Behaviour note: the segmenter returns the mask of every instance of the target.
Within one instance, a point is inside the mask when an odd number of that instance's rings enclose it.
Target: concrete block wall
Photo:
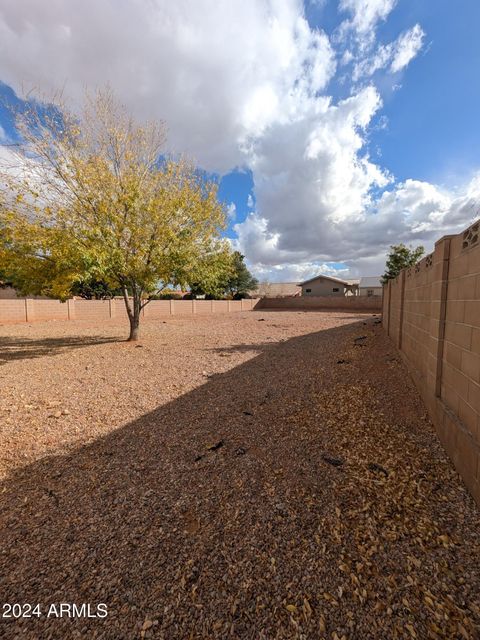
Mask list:
[[[436,428],[439,437],[476,501],[480,504],[480,220],[461,233],[440,239],[435,245],[434,252],[410,269],[403,270],[399,276],[384,287],[383,326],[398,348],[414,379]]]
[[[112,317],[115,317],[116,313],[111,311],[112,306],[115,310],[121,306],[116,301],[104,300],[91,300],[75,299],[74,303],[75,313],[75,320],[102,321],[108,320]]]
[[[336,310],[374,312],[380,312],[382,309],[382,297],[371,297],[349,296],[345,297],[331,296],[301,296],[299,297],[269,298],[264,298],[260,299],[256,307],[257,309],[298,310]]]
[[[111,320],[128,320],[123,299],[103,300],[99,301],[95,300],[73,299],[63,303],[57,300],[41,298],[16,298],[11,299],[0,299],[0,324],[18,323],[53,320],[76,320],[102,323]],[[257,299],[243,299],[241,300],[154,300],[147,304],[142,311],[143,317],[153,319],[173,315],[178,315],[182,316],[194,314],[226,313],[237,311],[251,311],[257,303]]]
[[[68,309],[67,305],[56,300],[44,299],[27,299],[23,302],[28,306],[28,313],[29,321],[41,321],[50,319],[52,317],[59,320],[68,320]]]
[[[2,299],[0,302],[1,314],[2,322],[7,323],[20,323],[28,321],[28,304],[27,300],[13,299]]]
[[[171,300],[156,300],[151,302],[144,308],[143,312],[145,318],[158,318],[163,317],[166,315],[171,315],[173,305],[175,301]],[[119,304],[122,301],[118,301]],[[123,305],[125,307],[124,302]]]

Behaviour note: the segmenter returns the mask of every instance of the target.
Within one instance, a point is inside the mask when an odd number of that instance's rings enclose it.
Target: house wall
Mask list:
[[[302,286],[302,296],[345,296],[345,287],[341,283],[337,283],[320,277],[311,282]],[[333,292],[333,288],[338,288],[339,292]],[[307,293],[306,289],[311,289],[311,293]]]
[[[383,326],[398,348],[412,375],[426,405],[441,441],[475,499],[480,503],[480,220],[461,234],[444,237],[436,243],[434,252],[410,269],[404,270],[384,287],[383,306]]]
[[[8,287],[0,287],[0,300],[7,299],[15,299],[18,297],[15,290],[11,287],[7,286]]]
[[[381,287],[371,287],[367,288],[359,288],[359,295],[362,296],[367,296],[368,289],[369,290],[373,290],[373,295],[376,296],[382,296],[383,294],[383,288]]]
[[[100,323],[112,320],[128,320],[123,299],[104,300],[100,301],[94,300],[71,299],[63,303],[57,300],[26,298],[0,299],[0,324],[55,320],[74,320]],[[252,310],[257,302],[257,299],[244,299],[240,300],[155,300],[149,303],[142,311],[143,317],[153,319],[173,315],[182,315],[221,313]]]

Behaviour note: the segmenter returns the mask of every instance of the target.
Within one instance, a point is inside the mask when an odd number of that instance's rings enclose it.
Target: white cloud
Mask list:
[[[338,260],[332,253],[341,251],[342,235],[349,233],[350,226],[363,219],[365,208],[371,204],[370,189],[387,185],[390,177],[369,160],[368,156],[362,153],[365,129],[382,103],[374,87],[368,87],[359,93],[335,105],[329,100],[316,100],[302,117],[283,124],[272,125],[266,133],[252,145],[251,154],[255,180],[256,212],[236,227],[242,249],[255,264],[277,264],[283,260],[289,262],[306,259],[311,261]]]
[[[377,201],[371,203],[371,209],[362,213],[356,220],[349,220],[327,225],[320,215],[316,228],[314,219],[306,226],[299,225],[297,233],[298,245],[287,247],[285,237],[290,241],[294,237],[292,232],[284,235],[263,219],[251,215],[245,223],[236,226],[238,233],[237,248],[247,254],[254,271],[264,277],[268,272],[277,282],[281,273],[309,277],[312,273],[321,272],[320,265],[330,262],[344,262],[347,268],[338,270],[331,266],[330,276],[336,273],[342,277],[355,277],[361,275],[377,275],[383,272],[389,245],[401,242],[414,245],[424,244],[428,252],[432,250],[434,242],[445,234],[455,233],[471,224],[480,214],[480,171],[465,185],[453,191],[448,191],[426,182],[409,179],[385,191]],[[298,220],[298,216],[292,215],[287,219]],[[306,217],[302,211],[302,222]]]
[[[174,150],[189,151],[206,169],[226,171],[245,162],[242,143],[251,136],[259,135],[272,122],[283,118],[286,110],[300,109],[302,100],[325,88],[335,69],[334,53],[324,32],[310,28],[303,14],[301,0],[230,0],[222,3],[215,0],[176,0],[172,2],[152,2],[104,0],[83,0],[81,4],[56,0],[46,3],[26,0],[4,5],[0,17],[0,79],[18,90],[21,86],[45,89],[65,87],[66,94],[79,101],[85,86],[110,84],[119,96],[137,115],[165,119],[169,129],[169,143]]]
[[[339,5],[339,10],[351,13],[351,25],[358,33],[365,34],[374,30],[377,23],[386,19],[395,6],[398,0],[340,0]]]
[[[405,68],[418,53],[422,47],[425,34],[419,24],[416,24],[413,28],[401,35],[394,48],[395,52],[391,65],[391,71],[395,73]]]
[[[463,192],[446,192],[434,185],[411,179],[397,185],[388,171],[368,156],[368,136],[382,109],[382,99],[376,86],[346,86],[348,98],[336,102],[328,95],[329,83],[337,71],[337,59],[344,79],[351,68],[355,81],[368,79],[380,67],[395,73],[405,68],[421,48],[424,35],[419,24],[405,31],[394,42],[384,45],[376,43],[375,28],[386,19],[396,4],[395,0],[340,0],[339,8],[348,15],[333,39],[306,22],[302,0],[177,0],[170,2],[131,0],[86,0],[82,2],[22,0],[3,4],[0,16],[0,79],[17,89],[34,86],[46,90],[66,85],[66,93],[78,102],[85,86],[109,84],[136,116],[167,120],[170,148],[193,155],[204,168],[222,173],[241,167],[251,170],[255,187],[246,205],[251,210],[245,222],[235,224],[237,236],[233,241],[262,278],[270,272],[276,280],[306,278],[321,269],[336,269],[329,263],[347,263],[351,273],[379,274],[388,245],[398,241],[431,243],[435,237],[469,222],[480,192],[480,176],[467,185]],[[231,220],[237,219],[233,202],[227,206]]]
[[[320,274],[341,278],[346,277],[347,269],[343,268],[336,268],[326,263],[307,263],[300,264],[291,264],[287,263],[276,266],[272,268],[266,268],[261,265],[248,265],[255,272],[256,276],[260,281],[281,282],[301,282]]]
[[[401,34],[394,42],[384,45],[380,45],[372,53],[369,51],[360,56],[354,64],[352,76],[355,82],[362,78],[372,76],[375,72],[388,66],[391,73],[396,73],[406,68],[413,58],[418,54],[422,47],[425,34],[420,25],[416,24],[415,26]]]
[[[226,211],[228,220],[230,221],[234,221],[236,217],[236,207],[235,203],[232,202],[226,206]]]

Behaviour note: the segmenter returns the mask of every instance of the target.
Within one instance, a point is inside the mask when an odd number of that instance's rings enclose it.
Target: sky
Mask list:
[[[216,177],[228,217],[227,237],[245,256],[251,271],[262,281],[300,281],[321,273],[344,278],[382,274],[389,245],[401,242],[431,251],[436,240],[448,233],[458,233],[480,216],[480,129],[477,118],[480,101],[480,2],[473,0],[452,4],[450,0],[218,0],[53,0],[0,0],[0,98],[17,104],[31,89],[47,93],[60,89],[75,104],[81,103],[85,88],[109,85],[137,119],[152,118],[165,121],[169,133],[165,152],[185,153],[194,158],[200,167]],[[15,133],[7,108],[0,103],[0,154],[7,154]]]

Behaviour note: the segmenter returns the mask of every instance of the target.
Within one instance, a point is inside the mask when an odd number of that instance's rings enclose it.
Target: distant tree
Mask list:
[[[230,275],[227,280],[225,290],[230,296],[238,298],[247,296],[248,294],[258,286],[258,280],[252,276],[245,264],[243,255],[239,252],[235,251],[232,256],[232,270]]]
[[[220,234],[225,225],[225,211],[217,197],[217,185],[206,180],[193,164],[182,159],[160,161],[159,156],[165,140],[164,124],[148,123],[141,126],[117,103],[109,90],[102,90],[91,96],[87,94],[84,109],[79,112],[70,111],[61,100],[54,100],[52,108],[41,108],[39,102],[30,102],[28,108],[17,113],[16,122],[20,137],[15,166],[1,172],[0,215],[0,245],[0,268],[21,292],[48,295],[63,300],[68,298],[74,282],[91,279],[107,282],[109,287],[122,289],[130,324],[130,340],[138,340],[141,309],[164,287],[181,285],[203,278],[207,262],[213,271],[217,262],[212,258],[226,250]]]
[[[425,250],[423,246],[419,246],[415,248],[409,247],[402,243],[391,246],[387,259],[385,272],[381,279],[382,284],[386,284],[390,279],[397,277],[401,270],[415,265],[423,255]]]
[[[229,279],[233,273],[233,254],[228,245],[225,245],[224,250],[207,255],[199,262],[195,278],[188,283],[190,291],[189,298],[195,298],[199,296],[204,296],[209,299],[219,299],[225,297],[226,286]]]
[[[0,288],[4,288],[13,286],[12,283],[13,282],[10,282],[6,274],[0,270]]]
[[[100,300],[112,299],[116,296],[121,296],[123,291],[119,288],[112,288],[107,282],[93,278],[90,278],[77,281],[72,285],[71,290],[72,295],[91,300],[91,299]]]
[[[199,279],[189,283],[190,291],[190,297],[196,297],[205,295],[206,298],[238,298],[247,296],[249,292],[257,287],[258,282],[251,274],[248,270],[244,262],[244,256],[238,251],[215,254],[215,256],[209,257],[203,262],[201,270],[201,276]]]

